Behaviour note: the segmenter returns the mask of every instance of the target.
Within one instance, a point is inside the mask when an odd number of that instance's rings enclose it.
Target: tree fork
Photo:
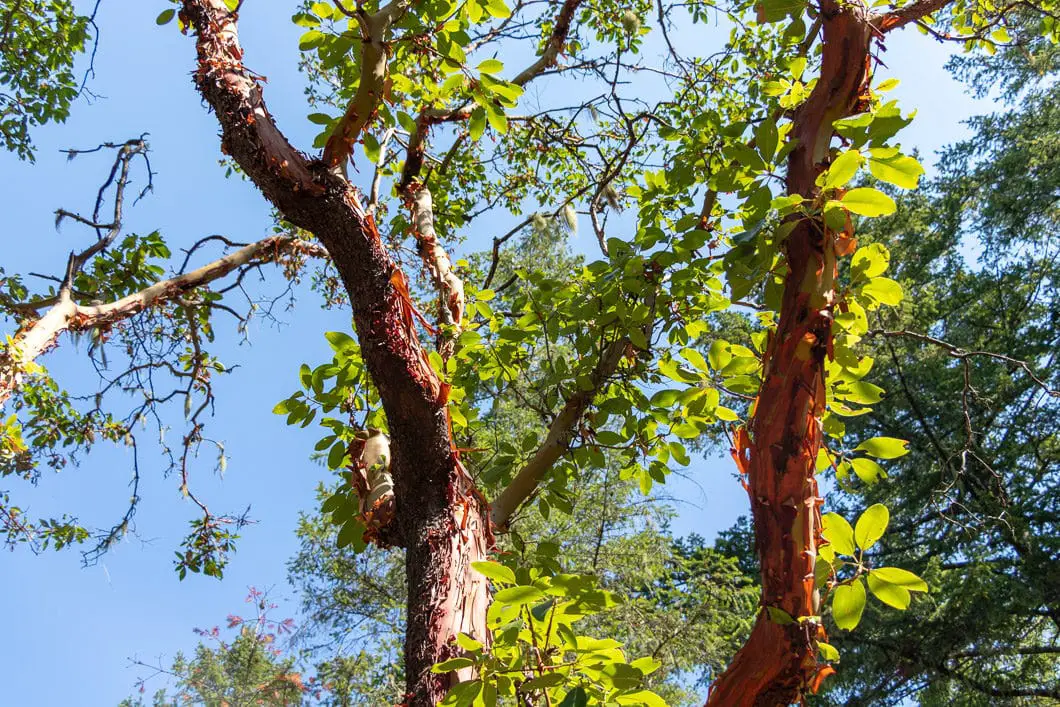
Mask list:
[[[836,236],[819,216],[799,220],[783,245],[788,268],[777,327],[763,357],[763,381],[748,428],[738,431],[734,456],[747,477],[762,584],[761,610],[750,636],[725,672],[712,684],[707,707],[774,707],[800,701],[807,690],[815,690],[831,669],[818,665],[816,643],[825,634],[817,622],[799,618],[819,615],[820,598],[814,583],[814,567],[821,536],[820,498],[814,473],[820,442],[820,418],[825,406],[825,358],[830,355],[837,269]],[[817,197],[816,177],[827,165],[834,121],[858,112],[870,74],[870,43],[873,33],[868,13],[863,3],[826,0],[820,4],[823,29],[822,73],[809,99],[795,112],[792,139],[799,141],[788,159],[787,193],[801,195],[811,202]],[[780,609],[796,621],[781,624],[771,619],[768,608]]]

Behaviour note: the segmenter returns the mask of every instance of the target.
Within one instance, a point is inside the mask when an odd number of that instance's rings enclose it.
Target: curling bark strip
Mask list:
[[[222,128],[222,146],[288,221],[316,235],[325,246],[347,288],[366,366],[380,394],[393,444],[391,464],[396,500],[395,534],[405,546],[409,598],[405,647],[406,705],[434,706],[444,697],[453,677],[431,673],[431,666],[454,655],[453,638],[461,630],[486,643],[484,609],[489,600],[485,582],[469,565],[485,558],[491,541],[484,507],[450,442],[446,388],[431,368],[418,339],[403,276],[386,251],[371,216],[366,212],[354,187],[324,161],[308,159],[292,147],[269,116],[256,75],[244,68],[237,30],[237,16],[220,0],[183,0],[182,18],[195,30],[198,62],[194,80],[201,94],[214,111]]]
[[[748,429],[738,433],[734,455],[747,477],[762,584],[761,606],[778,608],[796,620],[789,624],[776,623],[763,608],[749,638],[727,669],[711,687],[707,707],[777,706],[798,702],[807,691],[814,690],[831,669],[817,665],[816,641],[825,634],[815,621],[798,621],[799,617],[819,616],[819,596],[814,584],[814,567],[821,536],[820,499],[814,470],[821,439],[820,417],[825,407],[825,359],[831,354],[833,310],[837,269],[835,236],[820,217],[800,219],[783,245],[788,268],[777,327],[763,356],[763,381]],[[826,0],[819,5],[823,22],[823,51],[821,77],[807,101],[795,112],[792,138],[799,142],[788,159],[787,192],[812,200],[819,194],[814,180],[827,165],[834,121],[858,112],[869,79],[871,26],[863,3]]]

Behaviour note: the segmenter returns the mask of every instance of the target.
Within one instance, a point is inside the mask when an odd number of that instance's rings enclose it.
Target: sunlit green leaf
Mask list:
[[[893,199],[879,190],[869,187],[859,187],[846,192],[840,200],[842,205],[850,211],[857,214],[870,217],[884,216],[895,212],[896,205]]]
[[[909,453],[908,441],[890,437],[877,437],[865,440],[856,447],[854,451],[862,451],[871,456],[881,459],[893,459],[901,457]]]
[[[874,504],[864,511],[858,519],[854,529],[856,543],[862,550],[868,550],[882,537],[889,523],[890,514],[886,506],[879,504]]]
[[[861,620],[866,601],[866,588],[859,577],[848,584],[842,584],[835,587],[832,592],[832,611],[833,619],[838,627],[845,630],[853,630]]]
[[[847,520],[835,513],[830,513],[822,515],[822,534],[840,555],[853,555],[855,551],[854,531]]]

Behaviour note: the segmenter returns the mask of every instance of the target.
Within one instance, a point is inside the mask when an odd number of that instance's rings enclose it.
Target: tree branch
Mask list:
[[[429,189],[417,181],[409,185],[404,194],[406,202],[411,211],[413,235],[417,243],[417,250],[438,292],[439,298],[439,314],[438,349],[444,360],[452,354],[454,341],[459,332],[464,311],[465,301],[463,282],[455,274],[449,256],[438,240],[434,225],[433,203]]]
[[[469,101],[458,107],[451,109],[430,109],[421,113],[417,121],[417,128],[409,137],[406,163],[401,177],[399,190],[405,189],[419,173],[423,160],[425,135],[430,126],[442,123],[466,120],[470,117],[474,103]],[[516,76],[510,83],[523,87],[556,63],[559,54],[565,45],[572,25],[574,14],[584,0],[565,0],[558,14],[552,31],[546,43],[545,49],[539,57]]]
[[[568,399],[549,427],[545,440],[530,459],[491,504],[492,521],[497,529],[505,529],[516,511],[535,491],[553,465],[567,450],[576,428],[596,396],[617,370],[628,349],[632,345],[628,337],[622,336],[609,344],[604,350],[596,367],[591,374],[591,386],[587,389],[580,389]],[[654,321],[655,294],[650,292],[645,301],[652,313],[649,322],[644,328],[645,339],[651,343]]]
[[[929,15],[933,14],[948,5],[952,0],[918,0],[906,6],[882,13],[876,13],[871,16],[870,22],[880,33],[886,33],[898,29],[910,23],[918,22]]]
[[[158,282],[138,292],[106,304],[91,306],[77,304],[68,289],[61,290],[56,301],[42,317],[26,323],[15,336],[12,345],[0,355],[0,407],[20,385],[26,371],[38,358],[56,345],[58,337],[65,331],[83,331],[106,326],[130,317],[162,302],[174,301],[187,292],[206,285],[246,266],[277,261],[281,255],[299,253],[321,257],[327,253],[319,246],[291,236],[273,236],[252,244],[187,273]]]
[[[968,351],[937,338],[928,335],[906,330],[899,330],[893,331],[877,329],[866,333],[867,337],[882,336],[888,338],[908,338],[936,346],[946,351],[949,356],[962,360],[975,357],[982,357],[996,360],[1021,370],[1032,380],[1037,387],[1052,397],[1060,397],[1060,389],[1051,388],[1048,382],[1041,378],[1027,362],[1002,354],[986,351],[974,350]]]
[[[352,155],[353,147],[361,133],[375,115],[383,96],[389,65],[386,35],[393,23],[408,7],[409,0],[395,0],[371,15],[359,11],[356,16],[360,24],[362,35],[362,45],[360,62],[361,74],[357,90],[349,106],[327,141],[323,155],[324,162],[331,168],[345,163]]]

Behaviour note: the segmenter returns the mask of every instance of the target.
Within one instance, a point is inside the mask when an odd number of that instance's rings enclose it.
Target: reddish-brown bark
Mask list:
[[[731,707],[788,705],[815,688],[827,670],[817,664],[816,641],[824,633],[815,621],[798,622],[798,617],[819,616],[819,597],[814,585],[814,568],[820,536],[820,500],[814,469],[820,442],[820,418],[825,406],[824,365],[832,344],[832,316],[837,268],[836,237],[819,218],[800,219],[783,245],[788,267],[778,323],[763,358],[763,381],[748,430],[740,430],[734,455],[747,478],[762,582],[762,610],[748,640],[725,671],[712,686],[707,705]],[[810,97],[795,115],[792,136],[798,143],[788,161],[787,191],[813,200],[817,196],[816,177],[825,168],[835,120],[857,112],[869,74],[871,29],[864,4],[826,1],[821,4],[824,44],[821,77]],[[775,623],[764,607],[776,607],[797,620],[791,624]]]
[[[408,295],[407,281],[386,250],[354,187],[328,164],[306,158],[290,145],[267,112],[256,76],[243,66],[235,16],[221,0],[184,0],[182,15],[197,36],[198,62],[195,81],[201,94],[216,113],[222,129],[222,148],[237,161],[251,180],[290,222],[316,235],[326,247],[348,291],[365,364],[379,391],[393,444],[390,466],[395,492],[394,538],[405,546],[409,596],[405,661],[408,706],[433,706],[442,699],[454,677],[429,672],[432,665],[453,655],[455,633],[463,631],[486,643],[485,616],[488,597],[486,581],[469,567],[471,562],[485,558],[492,541],[484,506],[451,443],[447,408],[447,387],[433,372],[415,330],[417,316]]]

